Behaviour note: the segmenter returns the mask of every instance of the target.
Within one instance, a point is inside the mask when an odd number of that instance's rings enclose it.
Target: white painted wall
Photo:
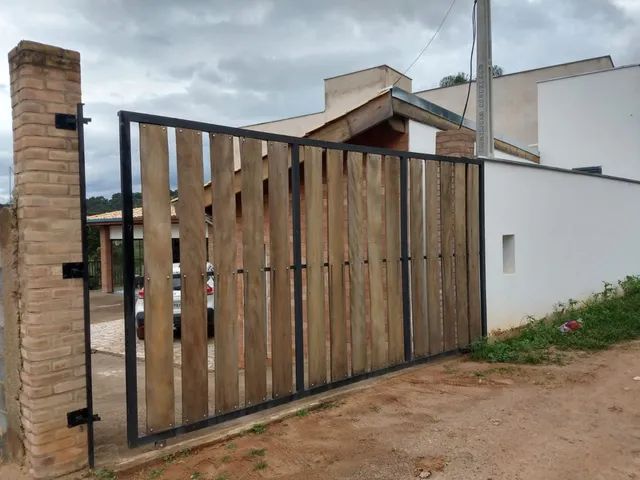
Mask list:
[[[640,199],[640,185],[628,182],[495,162],[487,162],[485,173],[485,220],[487,317],[489,330],[520,325],[528,315],[541,316],[552,311],[554,304],[571,298],[581,299],[602,288],[602,281],[614,282],[631,274],[640,274],[640,217],[637,212]],[[515,273],[503,274],[502,236],[506,234],[515,234]]]
[[[111,225],[110,228],[110,240],[122,240],[122,227],[118,225]],[[134,239],[143,239],[143,225],[134,225]],[[172,224],[171,227],[172,234],[172,238],[180,238],[179,231],[179,224]],[[205,229],[206,236],[208,236],[208,229]]]
[[[435,154],[436,142],[436,133],[440,130],[432,126],[412,120],[408,120],[409,132],[409,151],[420,153]]]
[[[527,146],[538,144],[537,86],[536,82],[548,79],[613,68],[613,64],[610,56],[606,56],[508,74],[493,79],[493,89],[494,131],[497,136],[501,135]],[[468,89],[468,84],[463,84],[450,87],[427,90],[415,93],[419,96],[453,112],[462,114]],[[476,85],[473,81],[465,118],[475,122],[476,114]]]
[[[538,83],[539,145],[542,164],[569,168],[592,166],[603,166],[603,174],[640,180],[640,66],[632,66]]]

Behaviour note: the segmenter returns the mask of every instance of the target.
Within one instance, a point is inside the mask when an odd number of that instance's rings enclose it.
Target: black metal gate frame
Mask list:
[[[408,224],[408,158],[479,165],[479,209],[480,275],[482,334],[486,336],[486,312],[484,214],[484,160],[475,158],[451,157],[303,138],[128,111],[119,111],[119,131],[122,204],[125,355],[127,429],[127,440],[130,448],[161,441],[189,432],[214,425],[329,390],[458,353],[458,349],[424,357],[414,357],[412,349],[411,330]],[[138,418],[136,339],[134,315],[135,305],[134,287],[133,204],[131,158],[131,123],[139,123],[200,131],[212,134],[224,134],[261,140],[288,143],[291,147],[291,206],[293,237],[294,317],[296,389],[293,394],[204,419],[194,423],[175,427],[143,436],[139,435]],[[400,162],[401,266],[405,362],[311,388],[305,389],[304,384],[302,269],[306,267],[301,260],[300,175],[299,149],[303,145],[338,150],[399,157]]]

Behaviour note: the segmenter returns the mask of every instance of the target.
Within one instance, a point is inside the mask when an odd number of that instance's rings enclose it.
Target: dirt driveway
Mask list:
[[[640,374],[640,342],[636,341],[594,355],[578,354],[565,366],[516,367],[479,364],[461,358],[419,367],[389,379],[383,379],[371,387],[344,396],[323,408],[270,425],[260,434],[251,433],[220,444],[172,457],[138,470],[119,475],[119,479],[203,479],[220,480],[278,478],[285,479],[395,479],[429,478],[438,479],[640,479],[640,382],[632,379]]]

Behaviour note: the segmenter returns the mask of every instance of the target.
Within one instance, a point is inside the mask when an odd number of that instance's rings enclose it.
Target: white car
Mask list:
[[[174,333],[180,334],[181,320],[181,286],[180,263],[173,263],[173,327]],[[206,268],[207,273],[206,290],[207,314],[207,320],[208,336],[214,336],[214,277],[213,266],[207,261]],[[137,293],[136,297],[135,312],[136,332],[137,336],[140,340],[144,340],[144,324],[145,320],[144,293],[144,288],[141,288]]]

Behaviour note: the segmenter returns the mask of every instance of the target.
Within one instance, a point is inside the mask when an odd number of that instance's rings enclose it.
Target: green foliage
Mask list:
[[[615,343],[640,337],[640,277],[629,276],[619,282],[617,287],[605,281],[603,290],[581,303],[571,299],[565,303],[558,304],[555,312],[544,319],[534,319],[521,328],[516,336],[500,340],[481,339],[472,344],[471,357],[476,360],[495,362],[536,364],[562,361],[562,351],[576,350],[591,351],[604,349]],[[569,333],[563,333],[558,329],[563,323],[575,319],[581,319],[583,328]]]
[[[502,67],[498,65],[492,65],[492,76],[494,77],[498,77],[503,75],[504,71]]]
[[[261,460],[254,465],[254,470],[258,471],[259,470],[263,470],[267,468],[267,462],[263,460]]]
[[[265,425],[261,423],[256,423],[251,427],[249,431],[252,433],[256,434],[260,434],[264,433],[267,429],[266,425]]]
[[[439,83],[440,88],[447,87],[462,84],[469,83],[469,77],[467,73],[463,72],[459,72],[456,74],[448,75],[442,78]],[[495,78],[504,75],[504,70],[501,66],[497,65],[492,65],[492,76]]]
[[[163,468],[157,468],[150,470],[147,475],[147,479],[150,480],[155,480],[159,478],[163,475],[165,469]]]
[[[191,473],[190,478],[190,480],[199,480],[202,478],[202,474],[201,473],[196,471],[196,472]]]
[[[228,474],[226,473],[221,473],[215,477],[215,480],[228,480],[229,478]]]
[[[180,450],[174,453],[167,454],[162,458],[165,464],[170,464],[180,462],[184,459],[190,456],[192,453],[191,449],[187,448],[186,449]]]
[[[266,453],[266,449],[265,448],[255,449],[257,448],[252,448],[249,452],[249,456],[252,457],[264,457]]]
[[[108,469],[102,468],[91,471],[91,475],[92,477],[97,480],[117,480],[117,474],[113,471]]]
[[[439,87],[447,87],[462,84],[469,82],[469,77],[466,73],[462,72],[458,72],[457,74],[453,75],[448,75],[444,77],[440,80]]]
[[[87,214],[88,216],[122,209],[122,196],[120,192],[113,194],[109,200],[103,196],[96,196],[87,198],[86,201]],[[99,260],[100,256],[99,249],[100,244],[99,237],[99,229],[88,225],[87,230],[87,238],[88,254],[89,260]],[[133,192],[133,208],[142,206],[142,193],[138,192]],[[177,196],[177,190],[170,190],[170,194],[171,198]]]
[[[307,408],[302,408],[296,412],[296,416],[299,417],[304,417],[308,415],[309,411]]]

